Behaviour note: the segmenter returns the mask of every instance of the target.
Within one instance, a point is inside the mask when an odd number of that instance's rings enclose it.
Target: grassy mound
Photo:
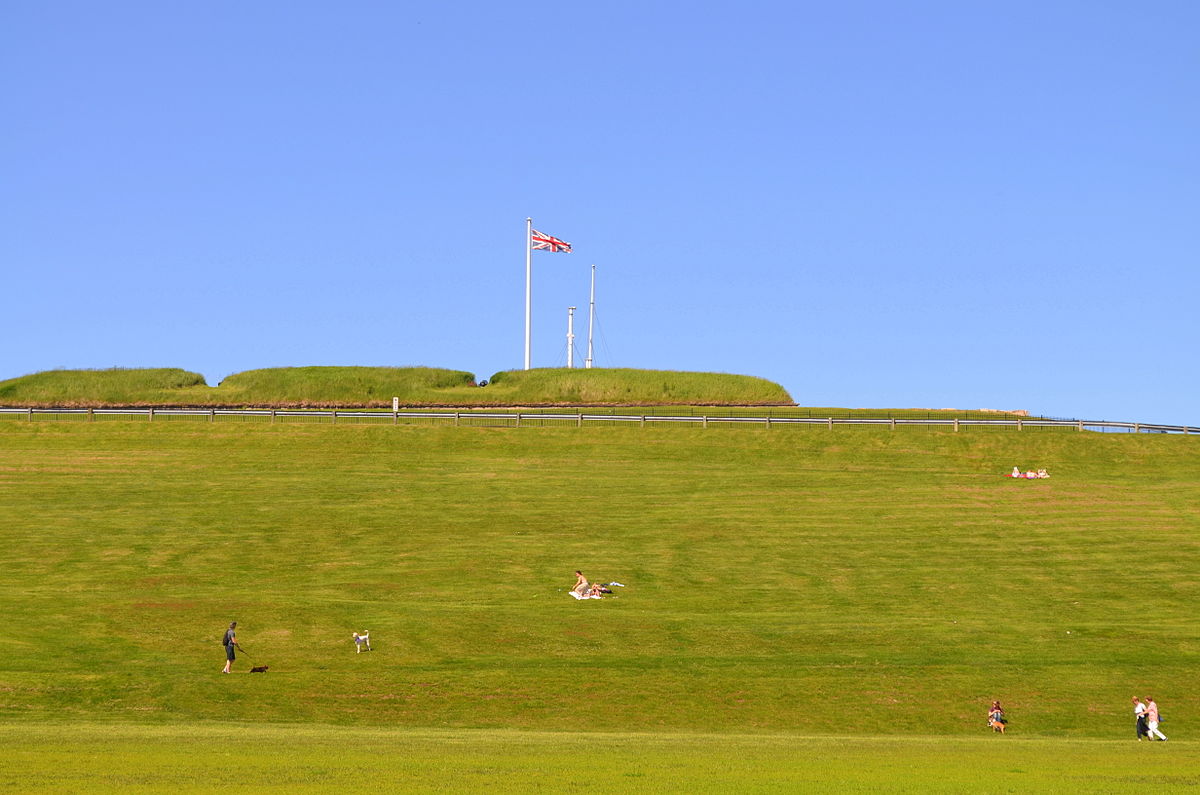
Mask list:
[[[494,375],[487,389],[489,403],[501,399],[509,405],[570,404],[596,406],[616,404],[646,406],[665,404],[702,406],[709,405],[789,405],[793,403],[789,394],[778,384],[756,377],[730,374],[628,369],[578,369],[554,368],[505,371]]]
[[[402,403],[409,405],[441,401],[447,393],[474,392],[473,375],[467,372],[425,367],[296,367],[261,369],[238,373],[225,378],[213,393],[212,399],[228,405],[281,405],[319,407],[365,406],[369,407],[392,406],[392,397],[399,397]]]
[[[0,422],[1,612],[21,618],[22,629],[0,637],[0,720],[129,722],[186,725],[203,720],[551,731],[786,733],[805,735],[979,735],[988,702],[1001,699],[1019,736],[1133,737],[1129,695],[1155,695],[1169,719],[1165,732],[1186,738],[1200,705],[1194,682],[1200,644],[1193,606],[1200,595],[1200,450],[1194,437],[1043,432],[945,432],[920,429],[681,427],[532,429],[245,424],[12,422]],[[268,663],[270,674],[222,676],[221,632],[232,619],[250,656],[235,667]],[[601,601],[575,602],[566,592],[578,567],[591,579],[626,584]],[[1050,481],[1015,481],[1001,476],[1013,466],[1050,468]],[[356,656],[349,634],[370,629],[376,651]]]
[[[207,389],[203,375],[176,368],[126,369],[114,368],[101,370],[53,370],[0,381],[0,406],[30,406],[93,407],[112,405],[155,405],[174,402],[180,394],[190,394]]]

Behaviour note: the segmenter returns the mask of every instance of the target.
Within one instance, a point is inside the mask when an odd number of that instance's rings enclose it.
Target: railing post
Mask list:
[[[768,431],[771,427],[771,418],[772,417],[768,416],[765,419],[765,424]]]
[[[646,415],[641,415],[640,420],[639,427],[644,427],[644,426],[646,422]]]
[[[893,432],[896,428],[896,420],[894,416],[890,418],[890,428]]]
[[[959,420],[956,416],[954,419],[954,432],[959,432]]]
[[[708,416],[706,413],[702,418],[702,428],[707,429],[708,425]]]
[[[27,420],[28,422],[32,422],[33,413],[33,409],[31,406],[28,410],[27,416]]]
[[[393,411],[393,424],[396,425],[398,424],[398,411]]]
[[[1016,421],[1017,430],[1019,431],[1023,430],[1023,425],[1022,420],[1018,419]]]
[[[833,419],[834,418],[830,417],[827,420],[827,428],[830,430],[834,429],[833,428]]]
[[[155,408],[151,407],[148,410],[148,421],[152,422],[154,418],[154,409]]]
[[[518,411],[516,414],[515,427],[520,427],[521,423],[521,413]]]
[[[577,416],[577,427],[582,427],[583,421],[583,417],[582,412],[579,412]]]
[[[460,427],[460,412],[455,412],[454,417],[454,423],[455,427]]]
[[[209,421],[210,423],[214,422],[215,418],[215,408],[211,409],[210,408],[209,417]]]
[[[88,409],[88,422],[94,422],[94,410],[91,406]]]
[[[272,409],[270,414],[271,418],[271,424],[275,424],[276,420],[276,410]]]
[[[1078,420],[1078,431],[1082,432],[1084,429],[1084,424],[1082,420]]]
[[[331,412],[331,424],[336,424],[337,418],[337,410],[333,409]]]

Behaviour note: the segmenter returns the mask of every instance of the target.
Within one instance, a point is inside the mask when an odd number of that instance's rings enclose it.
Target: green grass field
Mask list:
[[[500,730],[409,730],[270,724],[159,726],[74,724],[0,727],[5,754],[0,764],[0,789],[19,792],[172,791],[322,792],[351,790],[425,793],[487,791],[503,792],[740,793],[779,792],[1127,792],[1131,789],[1170,792],[1200,786],[1200,755],[1195,744],[1141,744],[1110,740],[864,736],[728,735],[629,732],[615,733],[524,732]]]
[[[1127,788],[1143,778],[1160,786],[1197,784],[1195,671],[1200,649],[1193,609],[1200,589],[1200,448],[1191,437],[873,428],[454,428],[122,422],[4,423],[0,423],[0,609],[11,623],[0,643],[0,721],[16,752],[0,765],[7,779],[47,764],[62,736],[97,751],[64,764],[57,787],[175,786],[224,763],[249,765],[247,781],[281,788],[296,775],[314,789],[352,776],[358,745],[411,748],[371,768],[431,789],[438,774],[451,790],[474,788],[490,774],[521,788],[660,790],[693,781],[700,790],[781,790],[831,769],[852,789],[918,787],[917,773],[932,765],[949,791],[997,781],[1006,789]],[[1134,693],[1158,697],[1171,744],[1134,743],[1128,701]],[[579,603],[565,595],[577,567],[591,578],[624,582],[614,598]],[[222,677],[221,631],[234,618],[250,658]],[[1002,699],[1013,723],[1009,737],[992,737],[983,727],[986,705]],[[1012,481],[1000,476],[1013,466],[1050,468],[1049,481]],[[377,651],[355,656],[349,633],[369,628]],[[267,675],[244,675],[248,663],[268,663]]]

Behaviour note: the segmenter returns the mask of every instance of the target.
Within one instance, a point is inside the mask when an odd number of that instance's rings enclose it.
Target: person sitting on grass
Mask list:
[[[588,587],[588,582],[581,571],[577,570],[576,573],[577,577],[577,581],[575,585],[571,590],[579,596],[583,597],[587,595]]]

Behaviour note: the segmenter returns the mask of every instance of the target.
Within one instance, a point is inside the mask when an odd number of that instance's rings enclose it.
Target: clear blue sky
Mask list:
[[[241,369],[306,365],[427,365],[472,371],[480,378],[523,365],[524,223],[574,243],[574,254],[534,253],[534,367],[565,365],[566,307],[577,305],[577,350],[585,349],[589,266],[597,264],[598,365],[756,374],[783,384],[801,405],[1027,409],[1056,416],[1200,424],[1197,342],[1200,232],[1200,6],[1193,1],[685,2],[524,3],[98,2],[5,3],[0,9],[0,286],[0,380],[51,368],[178,366],[203,373],[211,384]]]

